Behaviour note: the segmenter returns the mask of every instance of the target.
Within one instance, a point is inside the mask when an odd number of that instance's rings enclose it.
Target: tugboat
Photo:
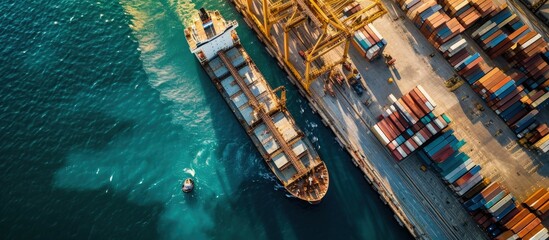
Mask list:
[[[194,181],[192,179],[188,178],[184,181],[182,188],[182,190],[184,193],[188,193],[191,192],[194,188]]]

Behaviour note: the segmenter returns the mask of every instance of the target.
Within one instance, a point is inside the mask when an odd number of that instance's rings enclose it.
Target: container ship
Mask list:
[[[329,176],[327,167],[304,134],[297,126],[285,106],[285,93],[283,88],[271,89],[269,85],[243,47],[236,32],[238,25],[236,21],[226,21],[218,11],[207,11],[202,7],[190,22],[185,30],[185,35],[191,51],[196,57],[259,151],[267,165],[289,193],[294,197],[314,204],[319,203],[326,194],[329,184]],[[280,99],[276,94],[277,89],[283,89]]]

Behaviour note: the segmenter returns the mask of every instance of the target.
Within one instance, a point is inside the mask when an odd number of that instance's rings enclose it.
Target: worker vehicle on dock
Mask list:
[[[267,165],[289,193],[294,197],[312,204],[320,202],[327,192],[329,184],[329,177],[327,168],[309,140],[296,124],[285,106],[285,92],[283,87],[272,89],[240,43],[236,30],[238,23],[234,21],[226,21],[218,11],[207,11],[202,7],[185,29],[185,36],[191,51],[196,57],[257,148]],[[280,99],[276,94],[277,90],[282,90]]]
[[[362,96],[365,90],[363,86],[360,81],[361,79],[361,75],[358,73],[349,79],[349,83],[355,92],[358,96]]]

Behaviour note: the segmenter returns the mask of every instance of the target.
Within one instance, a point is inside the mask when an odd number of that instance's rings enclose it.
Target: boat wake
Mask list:
[[[189,174],[193,177],[195,177],[196,172],[195,171],[194,169],[190,168],[184,168],[183,171],[188,174]]]

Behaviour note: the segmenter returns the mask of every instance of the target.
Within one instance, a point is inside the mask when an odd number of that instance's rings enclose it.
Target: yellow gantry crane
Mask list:
[[[380,0],[360,1],[360,10],[345,15],[344,9],[357,1],[353,0],[280,0],[276,1],[266,0],[247,0],[245,9],[265,37],[273,44],[278,45],[277,39],[273,37],[272,31],[283,32],[283,55],[285,63],[307,91],[314,80],[324,73],[331,71],[334,67],[347,61],[350,43],[356,31],[380,17],[387,12]],[[299,54],[296,45],[292,51],[290,44],[290,34],[298,30],[306,31],[312,39],[307,39],[314,44],[309,44],[303,41],[306,49],[302,53],[304,60],[304,65],[292,63],[291,55]],[[344,44],[343,53],[336,58],[326,59],[321,57],[333,50]],[[273,24],[280,24],[281,28],[273,29]]]

